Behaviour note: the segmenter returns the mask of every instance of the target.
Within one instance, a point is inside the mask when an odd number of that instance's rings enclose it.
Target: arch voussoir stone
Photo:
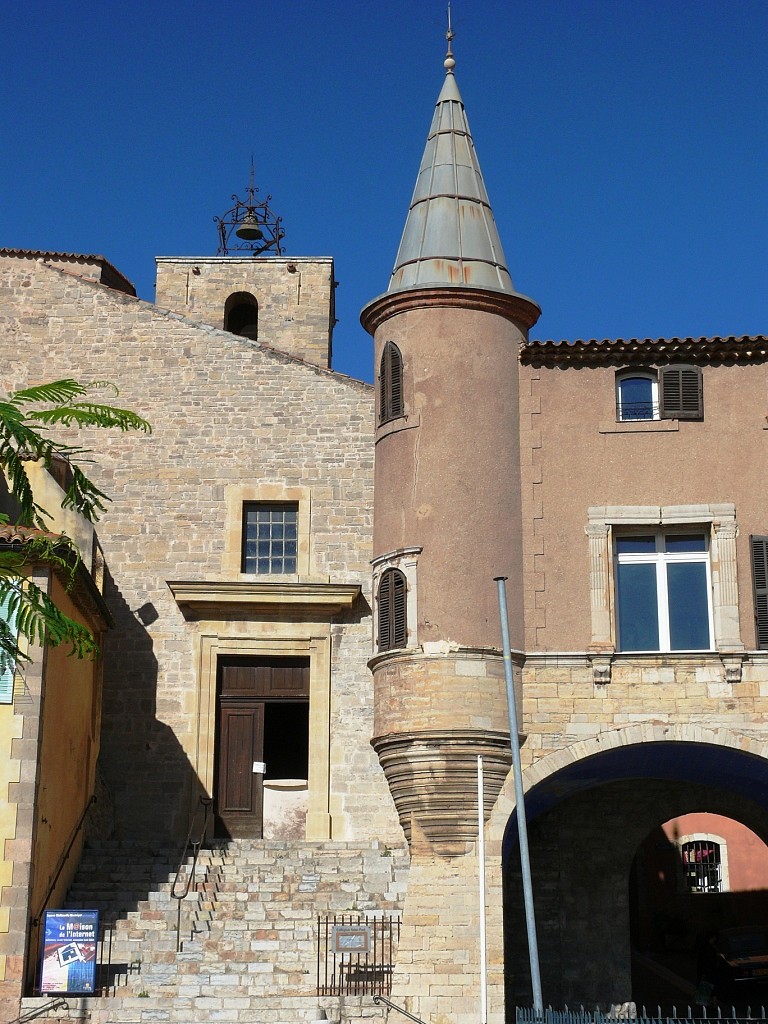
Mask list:
[[[658,722],[643,722],[619,729],[604,731],[595,736],[566,745],[542,757],[523,771],[524,792],[528,793],[545,780],[569,766],[612,749],[655,743],[683,743],[711,745],[730,749],[763,758],[768,762],[768,742],[729,729],[684,723],[672,725]],[[487,826],[487,841],[492,842],[502,841],[509,818],[516,806],[513,772],[510,772],[502,787]]]

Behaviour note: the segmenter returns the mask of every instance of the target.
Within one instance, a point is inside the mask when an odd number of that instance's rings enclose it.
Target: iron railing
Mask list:
[[[69,1010],[69,1003],[64,998],[56,998],[47,1002],[40,1006],[34,1007],[9,1022],[9,1024],[24,1024],[36,1018],[58,1009]]]
[[[650,402],[625,402],[617,401],[616,412],[616,417],[618,421],[633,421],[652,420],[659,419],[660,409],[658,403]]]
[[[387,998],[381,995],[374,995],[373,1000],[374,1004],[381,1004],[381,1003],[407,1017],[416,1024],[426,1024],[423,1020],[397,1004],[391,1001]]]
[[[211,813],[212,799],[201,795],[191,814],[189,830],[178,868],[171,889],[171,897],[177,900],[177,921],[176,925],[177,939],[177,953],[181,947],[181,913],[182,903],[186,898],[194,882],[197,860],[200,849],[205,839]],[[202,823],[197,831],[195,826],[202,815]],[[186,867],[186,881],[182,882],[182,873]],[[191,864],[186,864],[191,852]]]
[[[34,991],[38,983],[37,971],[42,947],[41,921],[77,839],[84,825],[90,809],[96,802],[95,794],[90,796],[71,834],[67,844],[60,858],[45,895],[36,914],[31,917],[28,926],[28,937],[29,963],[34,965],[35,975],[31,982],[31,986]]]
[[[631,1021],[635,1024],[698,1024],[703,1021],[712,1024],[765,1024],[768,1019],[765,1007],[735,1007],[727,1008],[719,1006],[708,1009],[704,1005],[689,1006],[679,1009],[673,1005],[670,1013],[662,1011],[662,1007],[652,1008],[628,1004],[607,1013],[599,1010],[573,1009],[566,1007],[562,1010],[546,1009],[542,1013],[527,1007],[516,1007],[516,1024],[618,1024],[618,1022]]]
[[[330,996],[349,995],[387,995],[391,992],[392,976],[400,930],[400,915],[350,913],[346,914],[317,915],[317,994]],[[338,939],[339,931],[365,933],[365,946],[358,951],[351,947],[345,949]]]

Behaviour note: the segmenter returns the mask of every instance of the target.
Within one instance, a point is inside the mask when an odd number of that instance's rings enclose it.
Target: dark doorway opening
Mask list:
[[[264,761],[266,765],[265,779],[308,779],[309,701],[284,703],[277,701],[265,702],[265,720]]]
[[[224,838],[261,838],[264,834],[264,780],[301,780],[305,787],[308,774],[309,703],[309,659],[297,657],[240,657],[226,656],[219,659],[217,667],[217,708],[214,795],[215,835]]]

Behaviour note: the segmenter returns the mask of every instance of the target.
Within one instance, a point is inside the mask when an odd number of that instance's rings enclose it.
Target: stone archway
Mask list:
[[[737,817],[764,838],[768,833],[768,747],[759,741],[722,730],[649,724],[604,734],[555,752],[525,771],[525,783],[543,987],[545,1005],[612,1004],[630,1001],[632,994],[628,880],[636,850],[646,835],[668,818],[692,810],[711,810]],[[500,901],[505,905],[505,973],[508,1006],[530,1003],[525,934],[516,850],[516,818],[512,796],[512,780],[507,780],[489,825],[489,833],[505,863]]]

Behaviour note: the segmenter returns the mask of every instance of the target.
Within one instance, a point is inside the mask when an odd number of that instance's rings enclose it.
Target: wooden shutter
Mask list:
[[[701,368],[695,366],[673,365],[661,368],[659,376],[660,406],[660,418],[693,419],[703,419],[703,393]]]
[[[753,590],[757,648],[761,650],[768,650],[768,537],[760,536],[753,536],[750,540],[753,576]]]
[[[406,646],[407,631],[406,616],[406,595],[407,589],[405,576],[400,572],[394,572],[392,593],[393,647],[400,648]]]
[[[407,623],[406,614],[407,582],[404,575],[398,570],[388,569],[382,575],[378,591],[378,650],[383,651],[407,646]]]
[[[387,342],[384,348],[380,366],[379,389],[379,421],[382,423],[403,415],[403,366],[402,357],[398,347],[391,342]]]

